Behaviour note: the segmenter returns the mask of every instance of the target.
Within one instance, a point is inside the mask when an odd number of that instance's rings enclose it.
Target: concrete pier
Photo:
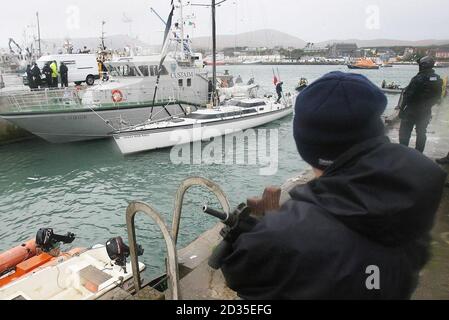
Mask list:
[[[0,145],[14,142],[32,138],[33,136],[28,132],[20,128],[5,120],[0,119]],[[17,74],[3,74],[3,79],[5,84],[5,88],[0,89],[0,111],[3,111],[6,106],[7,101],[1,96],[12,90],[30,90],[21,83],[21,77]]]

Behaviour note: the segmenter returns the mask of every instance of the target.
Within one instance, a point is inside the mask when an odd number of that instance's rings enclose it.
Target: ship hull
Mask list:
[[[28,114],[24,113],[10,114],[1,116],[6,120],[35,135],[51,143],[66,143],[109,138],[113,132],[119,129],[123,126],[132,126],[141,124],[150,118],[152,106],[139,106],[135,107],[91,111],[91,109],[67,112],[41,113],[33,112]],[[166,105],[167,110],[173,115],[183,115],[189,108],[195,112],[196,107],[184,104]],[[152,119],[159,120],[167,117],[167,114],[161,105],[153,108],[153,115]]]
[[[348,65],[349,70],[350,69],[365,70],[377,70],[381,68],[378,66],[367,67],[363,67],[352,65]]]

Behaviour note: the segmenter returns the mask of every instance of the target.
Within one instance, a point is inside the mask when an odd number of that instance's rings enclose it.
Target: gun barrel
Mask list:
[[[228,220],[229,219],[229,215],[227,214],[214,209],[210,208],[206,205],[204,205],[203,208],[203,212],[204,212],[223,221],[224,222]]]

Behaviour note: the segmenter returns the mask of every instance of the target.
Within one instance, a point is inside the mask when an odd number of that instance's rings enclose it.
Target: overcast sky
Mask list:
[[[449,15],[449,0],[429,0],[423,1],[405,0],[229,0],[217,9],[218,34],[232,34],[261,29],[275,29],[289,33],[307,41],[316,42],[332,39],[343,39],[354,38],[365,39],[386,38],[402,40],[449,39],[448,19]],[[132,36],[137,36],[142,40],[151,44],[159,44],[162,38],[163,26],[157,17],[149,11],[152,6],[166,19],[168,14],[170,0],[23,0],[21,1],[2,1],[2,8],[0,12],[0,20],[2,24],[0,31],[0,47],[7,47],[8,38],[13,37],[19,43],[24,43],[25,29],[28,38],[35,34],[36,24],[35,12],[39,11],[41,23],[41,38],[92,37],[99,37],[103,18],[107,22],[105,29],[108,34],[128,34],[131,30]],[[185,14],[196,13],[196,18],[191,20],[197,26],[189,30],[192,37],[210,34],[211,22],[210,10],[206,8],[185,8]],[[192,3],[210,3],[210,0],[193,0]],[[124,15],[132,19],[133,23],[125,23]]]

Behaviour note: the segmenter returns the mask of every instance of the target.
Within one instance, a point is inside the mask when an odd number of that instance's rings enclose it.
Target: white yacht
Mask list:
[[[248,99],[242,99],[230,100],[224,105],[214,108],[195,111],[188,115],[183,117],[175,117],[170,120],[157,122],[150,122],[144,125],[131,128],[116,132],[113,136],[122,154],[130,154],[170,147],[180,144],[184,144],[230,134],[250,128],[257,127],[290,115],[293,111],[292,100],[285,98],[283,102],[279,103],[271,98],[250,98]]]

